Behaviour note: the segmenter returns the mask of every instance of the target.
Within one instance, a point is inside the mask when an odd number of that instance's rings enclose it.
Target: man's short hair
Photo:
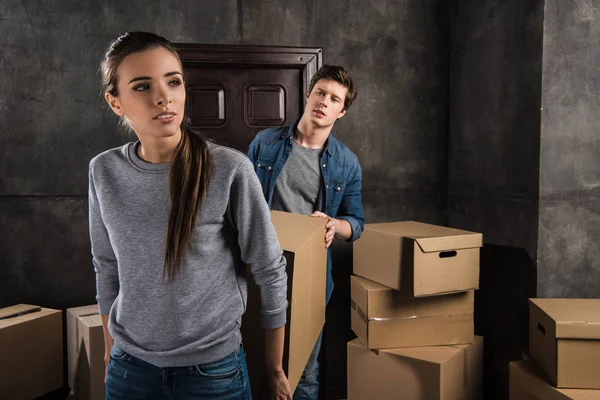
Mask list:
[[[357,96],[358,92],[349,73],[341,66],[323,65],[314,75],[311,80],[309,87],[309,94],[311,93],[315,85],[319,80],[324,79],[332,80],[338,82],[348,90],[344,102],[344,111],[348,110]]]

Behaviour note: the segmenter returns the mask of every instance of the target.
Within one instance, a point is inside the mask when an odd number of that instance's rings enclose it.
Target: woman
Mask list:
[[[245,357],[241,344],[240,323],[246,304],[245,264],[250,264],[254,278],[261,291],[261,321],[266,333],[266,366],[274,398],[291,399],[289,385],[282,369],[283,339],[287,305],[285,261],[252,165],[242,153],[209,142],[183,123],[186,95],[181,61],[174,48],[166,39],[150,33],[132,32],[120,36],[110,46],[101,65],[102,83],[106,101],[124,125],[135,131],[138,141],[101,153],[90,162],[89,216],[92,252],[97,281],[97,300],[105,327],[106,399],[251,399]]]

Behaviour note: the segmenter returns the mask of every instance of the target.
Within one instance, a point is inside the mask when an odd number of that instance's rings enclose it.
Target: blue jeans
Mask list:
[[[293,396],[293,400],[319,400],[319,366],[318,357],[322,340],[323,331],[321,331],[305,368]]]
[[[161,368],[136,358],[113,345],[110,352],[110,359],[106,384],[106,400],[177,400],[200,399],[237,400],[251,400],[251,395],[244,351],[242,347],[220,360],[214,362],[184,367]]]

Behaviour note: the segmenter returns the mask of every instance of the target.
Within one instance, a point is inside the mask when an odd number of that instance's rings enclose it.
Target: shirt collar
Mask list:
[[[333,138],[331,132],[324,146],[324,150],[331,156],[335,156],[334,147],[335,138]],[[287,139],[292,137],[296,129],[300,119],[298,119],[285,130],[283,132],[281,136],[282,139]]]

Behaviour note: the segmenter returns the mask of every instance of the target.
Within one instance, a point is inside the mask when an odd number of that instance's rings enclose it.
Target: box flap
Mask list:
[[[421,360],[437,364],[442,364],[454,357],[464,349],[451,346],[430,346],[428,347],[394,348],[390,349],[372,349],[370,351],[378,355],[381,353],[385,353]],[[367,347],[358,338],[349,342],[347,346],[365,348]]]
[[[77,317],[81,317],[86,316],[99,314],[98,304],[92,304],[94,305],[80,306],[82,307],[69,308],[68,311]]]
[[[392,289],[388,287],[364,278],[360,277],[356,275],[352,275],[351,278],[352,281],[356,282],[357,285],[364,290],[369,291],[386,291]]]
[[[398,222],[392,222],[369,224],[365,224],[365,230],[368,229],[401,237],[408,237],[412,238],[421,237],[433,237],[438,238],[443,237],[469,235],[477,234],[482,235],[479,233],[447,227],[429,224],[413,221],[400,221]]]
[[[61,310],[50,309],[41,307],[38,309],[33,309],[32,312],[24,312],[17,315],[10,317],[2,319],[0,317],[0,329],[4,329],[13,326],[48,317],[52,316],[55,314],[62,314]],[[26,305],[30,307],[32,306]]]
[[[457,250],[482,247],[483,243],[482,233],[474,233],[472,234],[465,234],[456,236],[434,237],[412,237],[417,243],[422,251],[427,253],[434,252]]]
[[[6,319],[15,317],[35,312],[41,311],[41,307],[39,306],[24,304],[17,305],[1,309],[0,310],[0,319]]]
[[[371,230],[400,237],[404,237],[416,240],[419,245],[424,252],[428,252],[452,250],[481,247],[483,242],[482,234],[458,229],[412,221],[404,221],[400,222],[395,222],[371,224],[365,225],[365,230]]]
[[[380,350],[380,352],[384,352],[410,358],[427,361],[432,363],[443,364],[454,357],[464,349],[448,346],[431,346],[429,347],[399,348]]]
[[[80,318],[81,322],[86,326],[90,328],[98,327],[102,327],[102,318],[100,314],[93,314],[95,315],[91,315],[81,316]]]
[[[533,298],[529,300],[538,307],[556,323],[556,338],[571,339],[600,339],[600,299],[557,299]]]
[[[353,347],[364,348],[365,348],[365,345],[361,343],[361,341],[357,338],[352,340],[346,345]]]
[[[271,219],[274,226],[281,246],[284,251],[295,252],[318,230],[322,230],[326,222],[326,218],[318,218],[278,211],[271,211]]]

